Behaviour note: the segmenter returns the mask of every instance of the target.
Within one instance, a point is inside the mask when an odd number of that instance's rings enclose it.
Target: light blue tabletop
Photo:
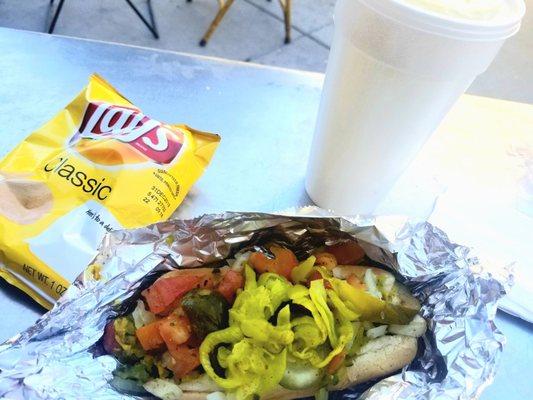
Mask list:
[[[322,75],[126,46],[0,28],[0,158],[26,135],[49,119],[79,92],[92,72],[98,72],[148,115],[165,122],[186,123],[198,129],[219,133],[223,139],[211,166],[192,191],[177,213],[178,217],[189,217],[207,212],[230,211],[278,211],[291,207],[311,204],[303,186],[307,155],[311,140],[322,84]],[[501,312],[497,319],[498,326],[506,334],[508,341],[499,371],[493,384],[481,396],[481,400],[520,399],[533,399],[533,385],[530,372],[533,361],[533,326]],[[18,290],[0,280],[0,306],[3,311],[0,326],[0,342],[32,324],[43,311]]]

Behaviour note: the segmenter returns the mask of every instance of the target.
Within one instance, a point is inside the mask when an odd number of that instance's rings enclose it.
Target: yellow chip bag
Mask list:
[[[194,130],[184,125],[171,125],[160,122],[145,115],[99,76],[92,75],[87,87],[64,109],[42,127],[31,134],[0,162],[0,276],[21,289],[45,307],[50,308],[54,302],[66,289],[69,284],[93,258],[104,234],[118,229],[139,227],[167,219],[183,200],[187,192],[208,165],[220,141],[219,136]]]

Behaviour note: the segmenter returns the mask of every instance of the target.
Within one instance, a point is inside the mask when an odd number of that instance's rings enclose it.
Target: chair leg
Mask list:
[[[64,2],[64,0],[60,0],[58,4],[58,7],[52,18],[48,31],[49,34],[53,33],[56,24],[59,16],[61,12]],[[53,6],[53,0],[51,0],[50,3],[50,7]]]
[[[205,46],[223,18],[228,10],[231,6],[235,0],[225,0],[222,4],[217,14],[208,29],[199,43],[199,45],[203,47]]]
[[[287,44],[291,42],[291,0],[279,0],[281,6],[283,11],[284,16],[285,32],[285,44]]]
[[[150,31],[154,37],[154,38],[159,39],[159,34],[156,26],[155,19],[153,14],[153,10],[151,4],[151,0],[147,0],[147,4],[150,21],[149,23],[137,8],[131,1],[132,0],[126,0],[127,3],[143,23]]]

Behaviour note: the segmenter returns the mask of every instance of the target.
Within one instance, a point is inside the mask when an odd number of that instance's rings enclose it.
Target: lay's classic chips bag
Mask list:
[[[219,136],[194,130],[184,125],[169,125],[146,116],[100,77],[92,75],[88,85],[68,106],[42,127],[30,135],[0,162],[0,276],[21,289],[47,308],[64,292],[69,284],[91,261],[105,233],[118,229],[139,227],[167,219],[182,201],[192,185],[200,176],[209,163],[219,143]]]

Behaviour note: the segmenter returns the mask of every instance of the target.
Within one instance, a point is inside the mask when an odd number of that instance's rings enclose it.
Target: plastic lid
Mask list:
[[[525,5],[523,0],[507,0],[511,11],[504,16],[491,20],[482,20],[459,18],[441,13],[431,11],[415,5],[398,0],[357,0],[383,16],[417,29],[436,34],[458,39],[477,40],[501,40],[512,36],[519,30],[522,18],[525,13]]]

